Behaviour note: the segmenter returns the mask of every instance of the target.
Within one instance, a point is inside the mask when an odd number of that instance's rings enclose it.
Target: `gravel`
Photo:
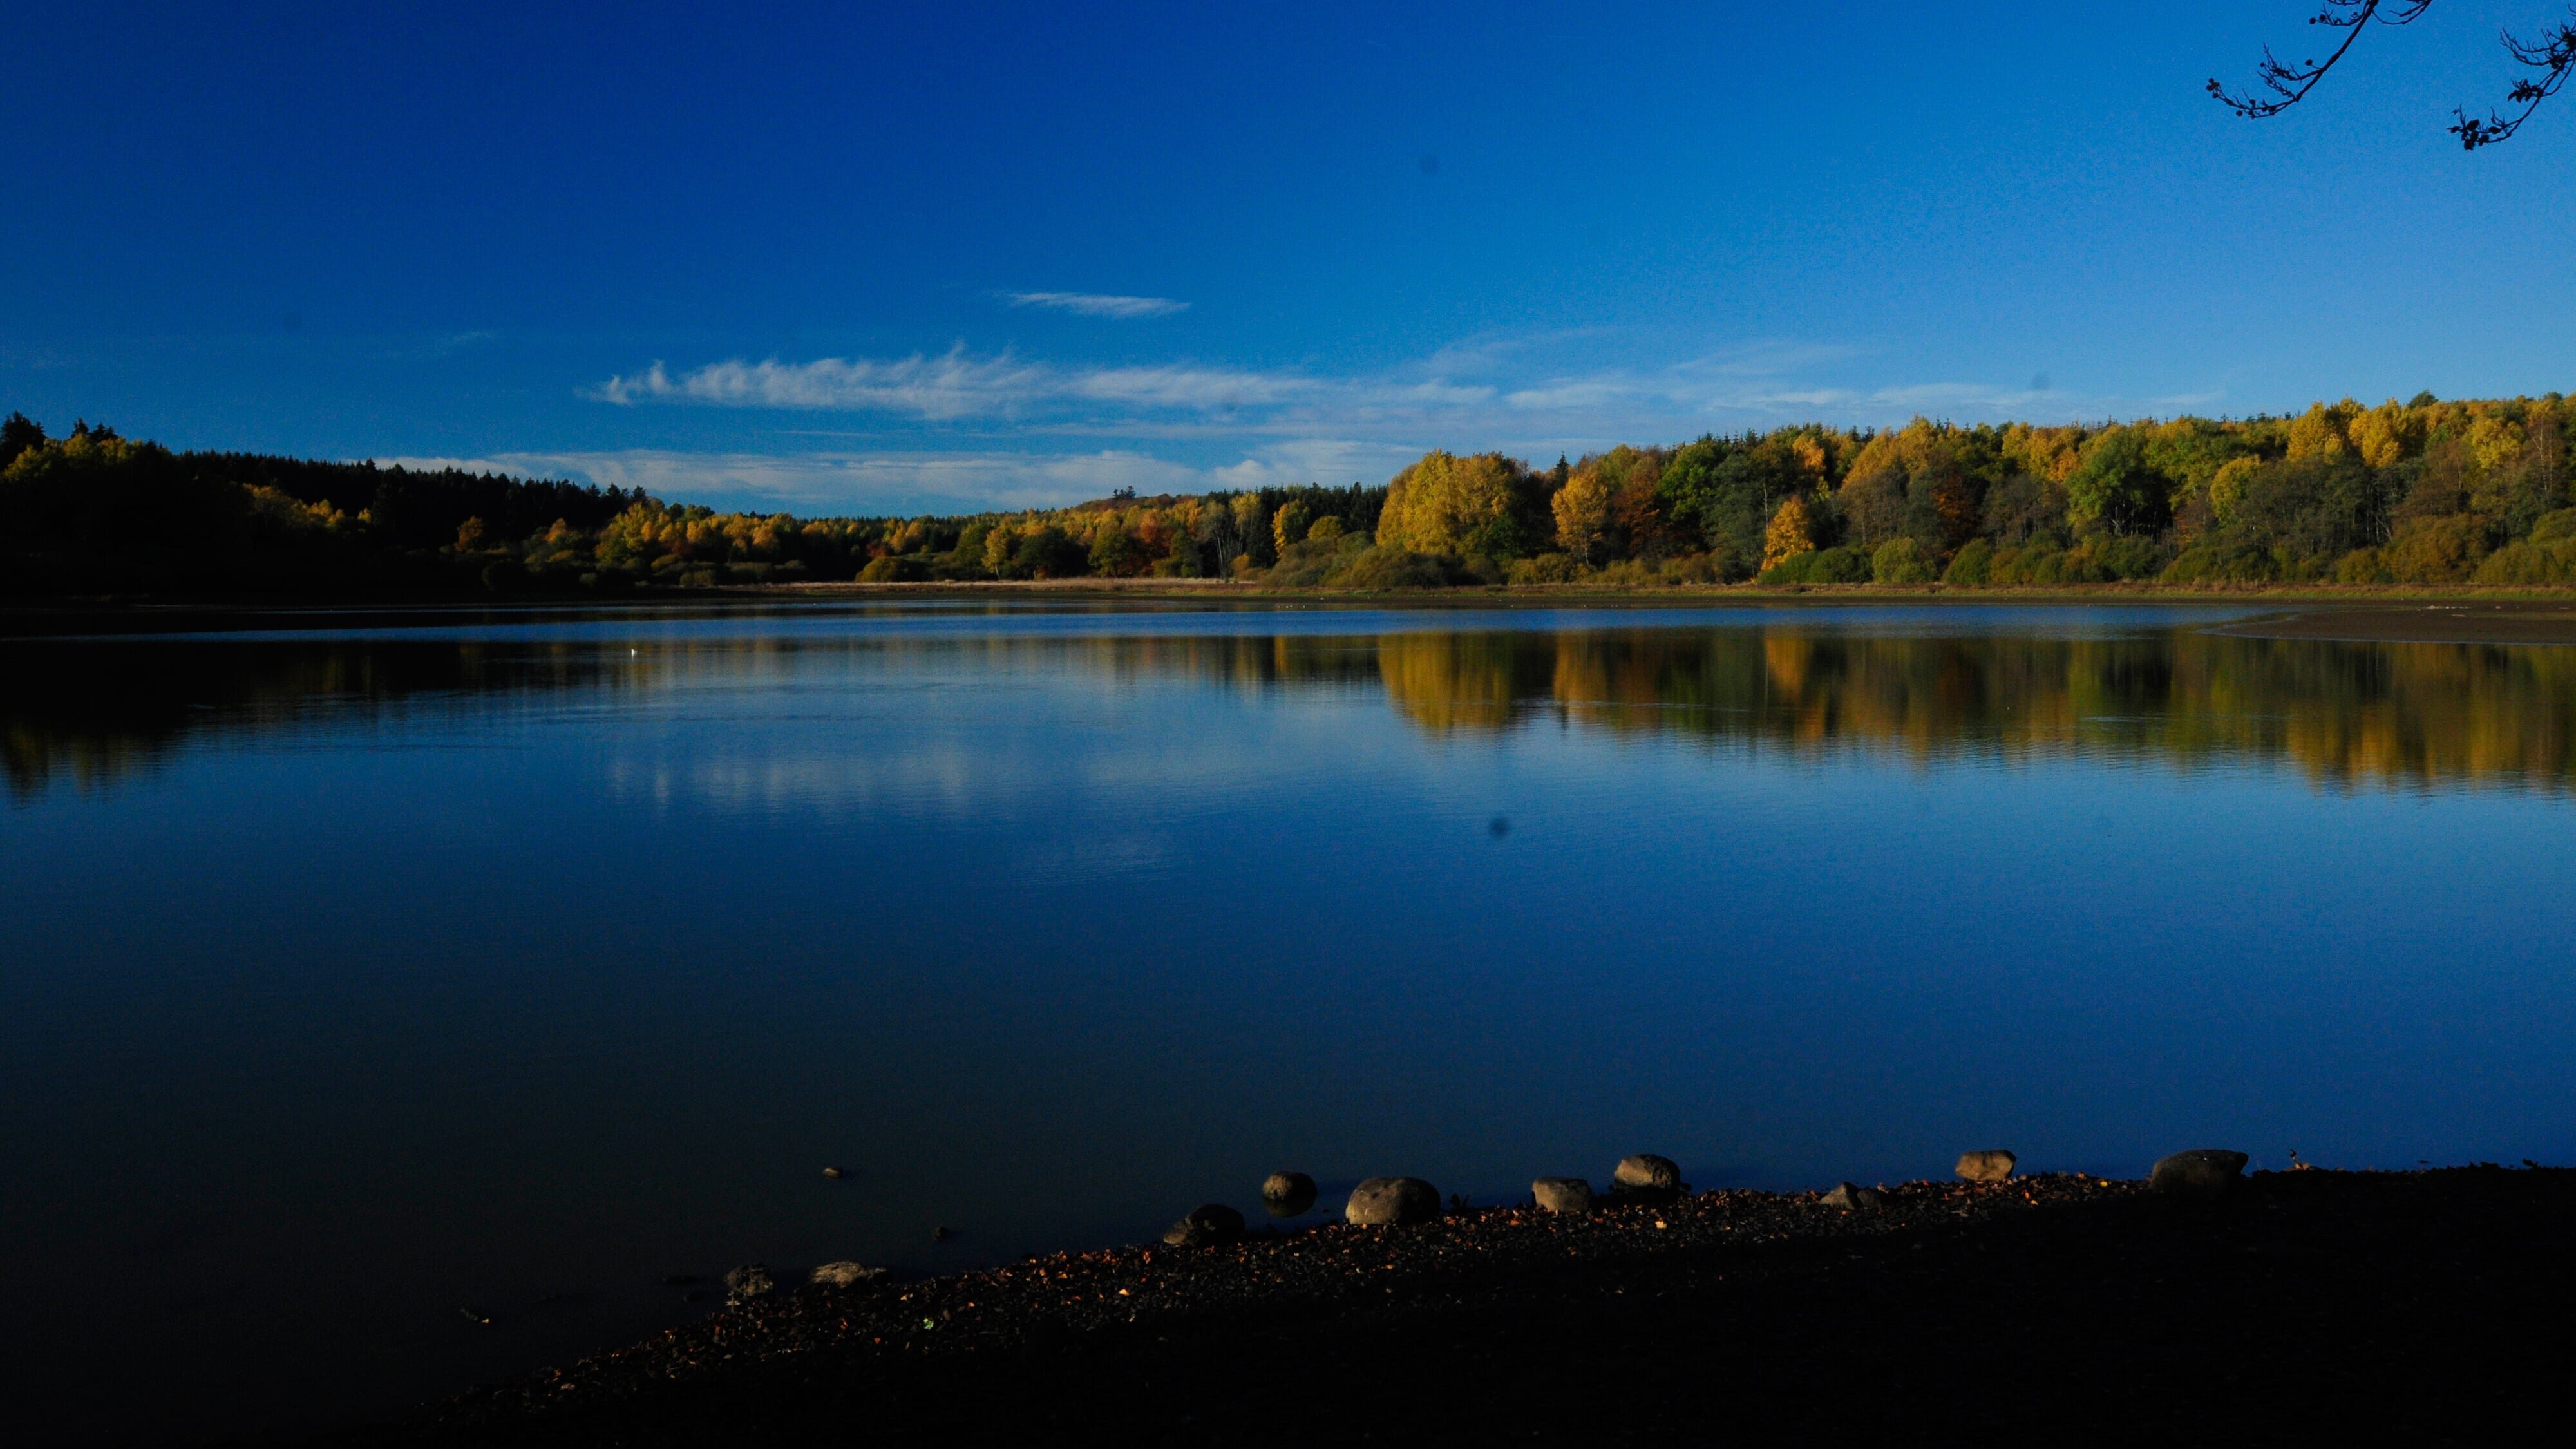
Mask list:
[[[2150,1193],[2144,1183],[2065,1174],[1881,1187],[1872,1212],[1829,1206],[1822,1195],[1719,1190],[1562,1216],[1527,1206],[1459,1210],[1426,1225],[1257,1231],[1229,1246],[1075,1251],[937,1279],[780,1290],[616,1351],[480,1389],[344,1443],[798,1443],[860,1431],[888,1443],[1025,1442],[1115,1420],[1132,1443],[1194,1443],[1370,1424],[1378,1440],[1480,1444],[1583,1431],[1620,1415],[1616,1443],[1704,1433],[1707,1403],[1760,1442],[1830,1431],[1921,1437],[1941,1404],[2008,1382],[2016,1415],[2065,1414],[2070,1437],[2124,1442],[2224,1422],[2245,1439],[2349,1422],[2378,1436],[2423,1429],[2437,1442],[2547,1393],[2576,1262],[2562,1225],[2576,1209],[2576,1173],[2479,1168],[2430,1173],[2263,1172],[2217,1204]]]

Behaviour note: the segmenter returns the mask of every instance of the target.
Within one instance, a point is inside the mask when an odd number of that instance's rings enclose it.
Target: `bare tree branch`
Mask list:
[[[2408,26],[2425,15],[2434,0],[2321,0],[2322,9],[2307,23],[2345,33],[2323,61],[2308,59],[2293,65],[2280,61],[2268,47],[2256,75],[2262,91],[2232,92],[2214,77],[2206,86],[2209,94],[2242,117],[2262,120],[2295,106],[2352,50],[2367,25]],[[2516,81],[2508,93],[2505,109],[2476,119],[2455,108],[2455,124],[2448,129],[2470,151],[2511,138],[2542,102],[2555,95],[2576,69],[2576,23],[2560,21],[2531,42],[2506,31],[2500,39],[2509,56],[2533,73]]]
[[[2207,82],[2207,92],[2241,116],[2251,119],[2268,118],[2297,104],[2348,54],[2370,21],[2392,26],[2409,25],[2424,15],[2434,0],[2405,0],[2382,16],[2384,0],[2322,0],[2323,9],[2307,23],[2348,32],[2324,61],[2305,60],[2295,67],[2280,61],[2267,46],[2256,77],[2272,95],[2266,98],[2247,93],[2231,93],[2214,77]]]
[[[2450,129],[2470,151],[2511,138],[2543,101],[2556,94],[2576,67],[2576,25],[2561,20],[2537,42],[2525,42],[2507,31],[2502,43],[2517,62],[2537,73],[2517,80],[2508,94],[2508,105],[2521,108],[2508,117],[2492,111],[2482,121],[2455,110],[2456,124]]]

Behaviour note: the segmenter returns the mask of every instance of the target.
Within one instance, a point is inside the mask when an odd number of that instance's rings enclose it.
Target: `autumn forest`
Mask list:
[[[2553,395],[2505,400],[2317,404],[2298,416],[2150,421],[2082,426],[1912,424],[1883,432],[1811,425],[1608,451],[1539,468],[1499,453],[1429,452],[1384,483],[1101,499],[1061,509],[904,518],[732,514],[633,492],[471,473],[170,450],[80,422],[58,438],[20,414],[0,426],[0,504],[7,519],[5,589],[14,594],[583,593],[812,582],[913,583],[1094,579],[1224,579],[1274,588],[1407,589],[1459,586],[2063,586],[2113,583],[2540,586],[2576,583],[2576,511],[2567,486],[2572,401]]]

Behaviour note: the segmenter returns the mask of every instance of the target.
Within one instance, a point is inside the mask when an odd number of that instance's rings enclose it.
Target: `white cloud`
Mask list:
[[[801,363],[728,361],[708,364],[673,378],[661,361],[640,374],[615,376],[591,391],[592,397],[625,406],[651,400],[783,409],[898,413],[932,419],[1017,415],[1048,404],[1095,402],[1149,409],[1216,410],[1277,403],[1314,386],[1298,376],[1183,365],[1065,369],[1003,355],[978,359],[959,346],[935,358],[921,354],[890,360],[827,358]]]
[[[1067,393],[1083,398],[1152,407],[1198,410],[1229,410],[1252,405],[1274,404],[1314,390],[1312,382],[1295,376],[1184,367],[1133,367],[1102,369],[1076,374],[1067,379]]]
[[[1189,303],[1168,298],[1060,292],[1021,292],[1005,294],[1012,306],[1052,309],[1087,316],[1124,320],[1171,315],[1186,309]]]
[[[640,488],[666,500],[761,512],[782,510],[807,514],[903,515],[1053,507],[1107,496],[1122,487],[1149,495],[1384,478],[1413,455],[1377,444],[1305,440],[1247,452],[1235,462],[1197,467],[1129,449],[1050,453],[901,451],[780,454],[639,449],[593,452],[513,452],[480,457],[400,457],[377,461],[416,469],[457,468],[535,478],[568,478],[593,485]]]
[[[1049,369],[1004,357],[973,359],[961,347],[935,358],[919,354],[889,361],[828,358],[802,363],[726,361],[703,366],[673,379],[660,361],[638,376],[614,376],[594,391],[598,398],[625,406],[648,400],[794,409],[892,411],[939,419],[1006,412],[1049,391],[1055,376]]]
[[[1340,376],[1176,361],[1084,366],[955,347],[937,356],[715,362],[675,375],[662,365],[600,385],[592,394],[609,402],[854,414],[845,432],[801,435],[813,447],[848,447],[843,453],[669,452],[525,455],[531,465],[600,482],[644,486],[665,497],[802,511],[891,512],[1028,507],[1075,501],[1130,486],[1145,494],[1314,482],[1382,481],[1425,450],[1500,451],[1539,462],[1600,451],[1618,442],[1673,443],[1703,434],[1809,422],[1892,427],[1919,413],[1962,422],[2128,418],[2212,405],[2219,396],[2129,398],[1952,380],[1903,380],[1900,367],[1857,347],[1778,339],[1640,363],[1626,339],[1585,334],[1470,339],[1414,362]],[[921,422],[968,424],[925,435]]]

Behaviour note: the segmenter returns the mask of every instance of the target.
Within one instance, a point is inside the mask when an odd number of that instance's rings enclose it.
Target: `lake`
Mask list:
[[[1054,1248],[1147,1240],[1202,1200],[1257,1210],[1257,1183],[1282,1167],[1337,1185],[1402,1172],[1487,1203],[1656,1150],[1699,1186],[1813,1187],[1944,1174],[1963,1148],[2011,1147],[2028,1167],[2132,1176],[2177,1147],[2235,1145],[2266,1167],[2575,1158],[2576,648],[2245,638],[2257,608],[1937,606],[1545,610],[1021,606],[978,602],[265,617],[210,633],[0,642],[0,1233],[13,1416],[45,1437],[162,1442],[310,1429],[637,1337],[710,1308],[708,1279],[757,1259],[788,1281],[833,1258],[936,1274]]]

